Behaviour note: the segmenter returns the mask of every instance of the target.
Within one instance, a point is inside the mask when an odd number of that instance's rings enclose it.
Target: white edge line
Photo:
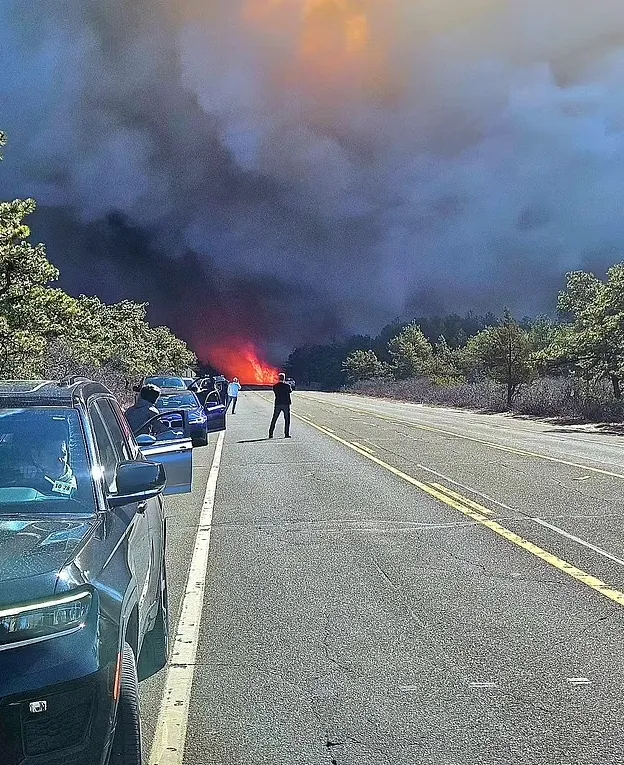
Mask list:
[[[223,431],[217,442],[204,498],[178,626],[164,688],[162,701],[148,765],[182,765],[183,761],[195,660],[197,651],[203,605],[216,487],[220,466],[224,437]]]
[[[538,517],[531,518],[531,520],[540,525],[547,528],[566,538],[590,549],[600,555],[624,566],[624,560],[621,559],[615,556],[585,540],[567,532],[559,527],[549,523]]]

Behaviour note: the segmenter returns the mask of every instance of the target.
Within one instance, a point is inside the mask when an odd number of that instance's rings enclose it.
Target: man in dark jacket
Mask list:
[[[290,412],[291,402],[291,388],[285,381],[286,377],[284,373],[280,373],[279,378],[279,382],[273,386],[273,390],[275,398],[274,410],[269,430],[269,438],[272,440],[276,423],[280,413],[283,413],[285,422],[285,438],[290,438],[290,426],[291,416]]]
[[[132,430],[135,435],[145,433],[156,435],[163,432],[168,429],[165,423],[160,420],[154,420],[145,428],[150,419],[161,413],[155,405],[160,395],[160,389],[156,386],[149,384],[143,386],[140,390],[139,398],[136,403],[125,411],[125,416]]]

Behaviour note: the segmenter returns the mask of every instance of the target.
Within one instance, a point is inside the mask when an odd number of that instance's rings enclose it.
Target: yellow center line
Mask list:
[[[611,587],[599,579],[516,534],[495,521],[467,506],[471,501],[462,497],[460,502],[436,488],[421,482],[350,442],[328,431],[325,427],[318,425],[302,415],[294,414],[293,416],[378,465],[404,481],[453,508],[515,545],[575,580],[585,585],[606,598],[624,606],[624,593]]]
[[[530,457],[547,461],[606,476],[624,480],[624,474],[618,473],[573,462],[528,450],[511,447],[463,434],[394,417],[379,414],[372,411],[356,409],[340,404],[341,409],[362,415],[371,416],[392,423],[409,427],[423,431],[441,434],[483,445],[490,448],[519,456]],[[319,403],[313,397],[307,400]]]
[[[362,449],[371,454],[374,454],[374,451],[370,448],[356,441],[351,442],[359,448]]]
[[[438,483],[433,483],[430,485],[451,498],[456,500],[478,512],[485,515],[491,515],[493,511],[478,503],[454,491],[453,491]]]

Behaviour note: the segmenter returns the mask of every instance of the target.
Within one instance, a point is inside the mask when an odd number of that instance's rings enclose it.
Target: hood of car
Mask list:
[[[0,518],[0,584],[16,580],[39,576],[43,574],[60,571],[66,562],[75,556],[84,539],[98,523],[96,519],[76,520],[40,518]]]

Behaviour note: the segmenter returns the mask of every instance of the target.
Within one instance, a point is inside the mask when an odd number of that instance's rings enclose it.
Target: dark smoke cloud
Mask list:
[[[564,270],[580,267],[604,268],[623,254],[624,127],[624,6],[617,0],[369,0],[321,0],[303,28],[303,0],[109,0],[41,0],[36,3],[6,0],[0,5],[0,125],[12,139],[0,176],[0,196],[33,195],[41,203],[37,230],[71,291],[94,291],[109,299],[150,299],[156,320],[168,322],[203,351],[211,334],[246,333],[276,355],[300,340],[326,338],[348,331],[371,331],[396,315],[428,311],[513,308],[520,314],[550,309]],[[370,41],[365,52],[348,60],[334,56],[345,13],[368,19]],[[306,59],[297,50],[315,42]]]

